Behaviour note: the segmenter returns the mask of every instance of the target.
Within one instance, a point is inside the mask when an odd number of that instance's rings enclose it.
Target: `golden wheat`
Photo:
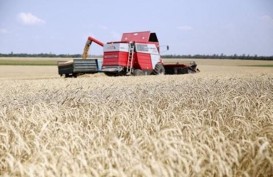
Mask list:
[[[209,76],[200,73],[195,75],[164,76],[124,77],[101,77],[70,79],[0,81],[0,175],[5,176],[193,176],[223,176],[227,177],[236,176],[273,176],[273,74]]]

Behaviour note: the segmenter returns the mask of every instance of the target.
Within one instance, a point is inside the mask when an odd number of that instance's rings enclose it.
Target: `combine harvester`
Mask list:
[[[182,64],[179,62],[172,62],[164,63],[160,55],[160,47],[158,39],[155,33],[147,31],[142,32],[124,33],[122,36],[121,41],[111,42],[104,43],[92,37],[88,37],[84,50],[82,57],[82,59],[74,59],[70,61],[62,61],[58,62],[58,71],[60,76],[71,77],[76,77],[83,74],[94,73],[102,72],[109,76],[132,75],[136,76],[141,75],[148,75],[155,74],[153,75],[166,74],[177,74],[194,73],[199,71],[195,62],[192,62],[188,64]],[[103,47],[103,60],[95,59],[88,59],[88,53],[90,46],[93,42]],[[167,51],[169,48],[167,45]]]

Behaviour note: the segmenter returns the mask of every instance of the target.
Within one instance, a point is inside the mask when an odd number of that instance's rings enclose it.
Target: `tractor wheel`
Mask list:
[[[144,75],[144,71],[140,69],[135,69],[132,74],[135,76],[140,76]]]
[[[156,75],[164,75],[165,73],[165,69],[163,65],[164,64],[159,63],[157,64],[156,65],[154,71],[153,69],[153,74]]]

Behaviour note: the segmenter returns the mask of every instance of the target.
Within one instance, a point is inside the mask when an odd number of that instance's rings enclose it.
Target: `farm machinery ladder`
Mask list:
[[[133,65],[134,56],[135,44],[134,42],[130,42],[129,45],[128,57],[127,66],[127,70],[126,68],[127,75],[130,75],[132,73]]]

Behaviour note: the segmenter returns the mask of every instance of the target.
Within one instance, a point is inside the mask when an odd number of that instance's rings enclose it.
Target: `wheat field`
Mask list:
[[[9,79],[0,81],[0,176],[169,176],[185,176],[189,177],[208,176],[230,177],[237,176],[252,177],[273,176],[273,72],[268,72],[242,73],[237,70],[226,72],[205,72],[189,75],[165,76],[123,77],[88,76],[75,79],[54,78],[48,79],[24,80]]]

